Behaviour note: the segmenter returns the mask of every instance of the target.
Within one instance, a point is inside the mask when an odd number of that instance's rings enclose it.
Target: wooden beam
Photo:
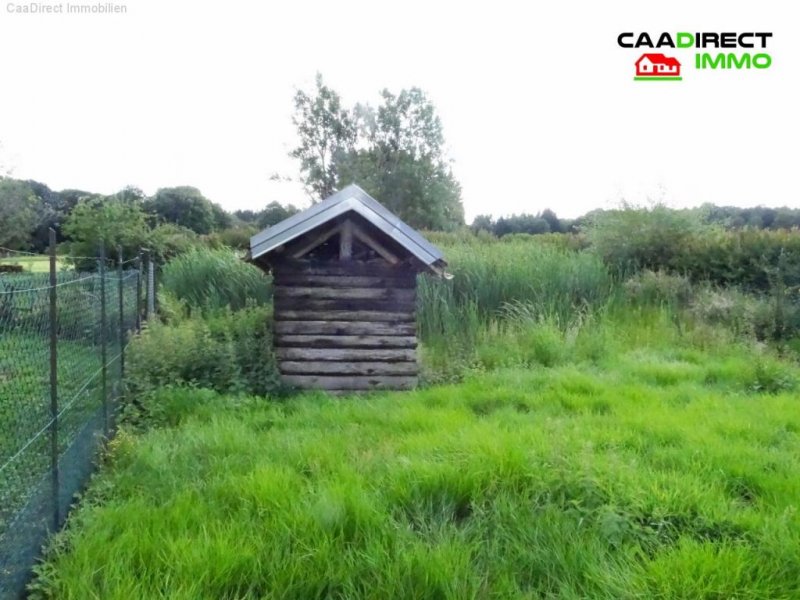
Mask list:
[[[282,374],[315,375],[418,375],[418,365],[414,362],[384,362],[372,361],[354,362],[318,361],[283,361],[278,365]]]
[[[282,379],[286,384],[306,389],[341,390],[390,390],[411,389],[417,385],[417,378],[413,376],[396,376],[386,375],[364,376],[350,375],[340,376],[308,375],[283,375]]]
[[[381,258],[365,261],[353,261],[347,262],[337,261],[316,261],[312,259],[294,259],[287,257],[281,257],[274,262],[273,266],[276,276],[324,275],[365,276],[392,277],[413,276],[420,270],[404,262],[391,265]]]
[[[417,346],[416,336],[387,336],[365,335],[318,335],[278,334],[275,339],[275,347],[329,348],[413,348]]]
[[[395,335],[400,336],[415,335],[416,327],[414,323],[394,323],[359,321],[278,321],[274,322],[273,329],[276,334],[288,334],[307,335],[311,334],[332,335]]]
[[[412,323],[416,320],[414,311],[402,312],[390,312],[375,310],[309,310],[286,308],[275,308],[275,321],[347,321],[393,323]]]
[[[349,261],[352,257],[353,227],[353,223],[347,218],[342,224],[340,239],[339,259],[343,261]]]
[[[388,262],[391,264],[395,264],[399,263],[399,258],[364,230],[358,224],[352,223],[352,232],[358,240],[372,248],[374,250]]]
[[[297,274],[288,275],[276,273],[274,279],[275,285],[290,287],[296,286],[317,287],[347,288],[351,287],[388,288],[413,288],[416,284],[416,279],[413,273],[402,272],[390,277],[389,276],[327,275]]]
[[[323,311],[334,310],[357,311],[365,310],[401,313],[412,313],[415,309],[415,300],[402,298],[389,300],[373,299],[324,299],[302,298],[289,298],[276,294],[274,298],[274,306],[276,311],[287,310],[306,310]]]
[[[366,361],[364,360],[395,362],[416,362],[416,349],[321,349],[299,348],[275,348],[276,353],[279,359],[283,360],[342,361]]]
[[[330,299],[345,300],[400,300],[405,301],[414,300],[416,296],[415,289],[403,289],[370,287],[359,288],[355,287],[347,288],[303,287],[290,287],[278,284],[274,293],[275,298],[292,298],[316,300]]]
[[[291,256],[295,259],[298,259],[306,254],[326,241],[341,230],[341,225],[337,224],[331,228],[319,234],[313,238],[306,244],[299,249],[293,252]]]

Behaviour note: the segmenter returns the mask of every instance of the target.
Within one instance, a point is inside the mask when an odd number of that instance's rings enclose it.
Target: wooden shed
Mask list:
[[[416,275],[423,271],[442,276],[446,265],[441,251],[356,185],[351,185],[315,205],[251,237],[250,260],[264,270],[272,273],[274,280],[274,340],[280,372],[285,383],[302,388],[316,388],[339,392],[381,389],[410,389],[417,384]]]

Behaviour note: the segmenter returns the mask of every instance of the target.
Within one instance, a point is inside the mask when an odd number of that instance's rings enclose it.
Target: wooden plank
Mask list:
[[[391,264],[397,264],[400,259],[393,253],[389,250],[375,238],[366,232],[366,231],[356,224],[352,224],[352,233],[360,241],[368,246],[372,249],[388,262]]]
[[[349,260],[352,258],[353,238],[353,223],[348,219],[343,222],[340,238],[339,260]]]
[[[369,300],[389,300],[410,301],[416,299],[416,289],[405,289],[357,287],[345,288],[321,287],[289,287],[279,284],[275,289],[274,298],[334,299],[338,300],[351,299],[356,300],[360,299]]]
[[[411,389],[417,385],[417,377],[411,376],[392,376],[388,375],[362,376],[336,376],[314,375],[282,375],[282,379],[286,384],[305,389],[346,390],[356,390]]]
[[[292,258],[297,259],[301,257],[323,243],[336,234],[341,230],[341,225],[336,225],[311,238],[301,247],[292,252]]]
[[[295,334],[306,335],[310,334],[333,335],[415,335],[416,327],[414,323],[393,323],[358,321],[275,321],[273,326],[275,334]]]
[[[301,310],[275,307],[275,322],[284,321],[350,321],[384,323],[415,323],[415,311],[399,312],[390,312],[374,310]]]
[[[272,265],[272,269],[276,276],[287,275],[329,275],[393,277],[412,274],[416,274],[418,270],[405,263],[399,263],[395,265],[389,265],[385,260],[373,261],[342,261],[298,260],[276,257]]]
[[[316,361],[365,361],[369,360],[393,362],[416,361],[416,349],[326,349],[294,348],[283,348],[277,347],[275,351],[279,359],[297,361],[307,360]]]
[[[276,274],[274,280],[276,286],[297,286],[342,288],[359,287],[382,288],[415,288],[417,279],[412,275],[402,273],[392,277],[367,276],[351,275],[324,275]]]
[[[279,365],[281,373],[292,374],[319,375],[323,374],[344,375],[415,375],[419,372],[417,362],[384,362],[370,361],[356,362],[350,361],[346,362],[328,361],[281,361]]]
[[[384,312],[405,313],[413,312],[415,308],[415,300],[381,300],[359,299],[325,299],[287,298],[279,296],[274,298],[274,306],[276,311],[287,310],[337,311],[358,311],[367,310]]]
[[[280,334],[275,337],[275,347],[330,348],[416,348],[417,341],[415,336],[386,336],[364,335],[304,335]]]

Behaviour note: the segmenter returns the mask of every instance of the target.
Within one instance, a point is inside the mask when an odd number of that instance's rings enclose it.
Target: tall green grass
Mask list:
[[[577,312],[602,305],[610,296],[615,286],[607,270],[599,259],[588,253],[574,251],[539,242],[533,238],[473,247],[462,244],[444,248],[453,276],[451,280],[439,280],[422,276],[419,283],[420,301],[419,321],[423,340],[461,329],[473,322],[472,314],[482,321],[501,316],[505,305],[512,302],[529,304],[542,316],[556,317],[565,322]]]
[[[256,267],[243,261],[230,249],[218,249],[196,248],[174,258],[164,266],[161,281],[163,290],[185,303],[191,310],[210,311],[228,307],[233,310],[238,310],[250,304],[263,305],[271,300],[271,279]]]
[[[313,393],[281,405],[257,399],[222,397],[200,390],[167,390],[159,395],[171,426],[134,437],[123,433],[113,444],[107,470],[97,478],[87,499],[40,569],[34,597],[89,598],[791,598],[800,596],[800,522],[796,508],[800,490],[800,420],[795,393],[785,388],[768,391],[756,384],[771,372],[796,381],[799,370],[754,347],[698,332],[678,332],[664,310],[638,309],[639,313],[605,324],[615,337],[597,363],[578,360],[572,351],[550,365],[502,367],[470,376],[464,383],[414,392],[335,400]],[[575,349],[581,335],[599,335],[601,322],[585,325],[575,336],[554,326],[550,332]]]
[[[498,336],[506,340],[510,331],[523,329],[533,336],[539,335],[535,322],[545,322],[564,331],[574,322],[604,309],[617,295],[618,287],[599,258],[589,253],[576,251],[542,236],[508,236],[515,238],[478,246],[468,244],[442,245],[450,265],[448,269],[453,275],[452,279],[435,279],[423,274],[418,281],[419,294],[417,315],[427,380],[434,382],[456,380],[463,375],[465,369],[481,362],[475,349]],[[517,326],[521,312],[526,316]],[[509,360],[514,353],[506,353]]]

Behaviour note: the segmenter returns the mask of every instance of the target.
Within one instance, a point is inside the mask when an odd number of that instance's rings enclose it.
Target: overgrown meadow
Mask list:
[[[161,276],[161,319],[132,344],[129,362],[129,400],[120,430],[66,530],[54,540],[32,586],[34,598],[800,598],[800,448],[797,232],[726,232],[690,230],[670,216],[652,212],[616,215],[582,235],[508,236],[500,239],[468,233],[430,235],[449,259],[452,280],[420,278],[419,327],[424,384],[418,391],[335,398],[280,388],[271,351],[269,279],[223,250],[195,250],[166,265]]]

